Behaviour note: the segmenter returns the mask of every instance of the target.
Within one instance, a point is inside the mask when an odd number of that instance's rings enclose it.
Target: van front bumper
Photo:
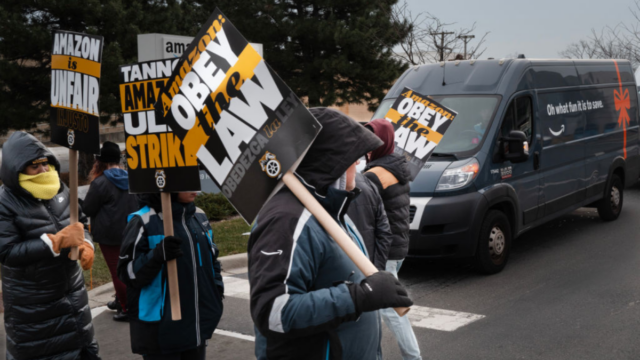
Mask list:
[[[479,230],[488,205],[486,198],[478,192],[473,192],[468,194],[440,197],[411,197],[411,218],[409,251],[407,257],[417,258],[467,257],[473,256],[475,252]]]

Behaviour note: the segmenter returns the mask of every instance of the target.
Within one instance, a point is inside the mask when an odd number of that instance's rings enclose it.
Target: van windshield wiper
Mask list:
[[[456,160],[459,160],[457,156],[455,154],[451,153],[437,153],[435,152],[431,154],[431,156],[442,157],[452,157]]]

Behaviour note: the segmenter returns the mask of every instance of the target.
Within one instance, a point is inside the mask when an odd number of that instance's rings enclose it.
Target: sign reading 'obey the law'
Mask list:
[[[200,191],[200,183],[197,159],[192,156],[185,156],[185,148],[180,140],[166,124],[162,118],[156,118],[154,106],[161,91],[165,86],[174,68],[179,59],[167,59],[120,66],[120,98],[124,122],[129,184],[130,193],[174,192],[179,191]],[[166,181],[170,179],[175,181]]]
[[[395,152],[406,157],[408,161],[411,174],[411,180],[414,180],[442,138],[457,114],[454,110],[449,109],[424,95],[419,94],[408,88],[405,88],[384,117],[393,124],[395,131]]]
[[[161,119],[181,141],[184,148],[185,162],[198,160],[224,194],[247,222],[252,222],[263,205],[273,193],[285,172],[293,168],[298,159],[304,154],[322,127],[298,98],[276,74],[223,14],[216,9],[181,57],[156,104],[156,119]],[[173,181],[182,181],[166,176],[167,187]]]
[[[51,78],[51,106],[50,125],[52,142],[71,149],[96,154],[100,154],[99,123],[99,111],[98,107],[103,37],[99,36],[58,30],[54,30],[51,64],[52,73]]]

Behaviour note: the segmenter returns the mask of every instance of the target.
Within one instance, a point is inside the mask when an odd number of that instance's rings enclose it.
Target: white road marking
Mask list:
[[[232,297],[250,300],[250,288],[248,280],[234,277],[223,277],[224,285],[224,293],[225,297]]]
[[[425,307],[414,305],[406,316],[408,316],[413,326],[449,332],[457,330],[459,328],[486,317],[482,315],[441,309]]]
[[[232,337],[244,340],[255,342],[255,337],[235,332],[219,329],[217,329],[213,332],[216,334],[225,336]]]
[[[91,309],[91,312],[92,318],[96,318],[98,316],[106,310],[108,310],[107,306],[102,306],[98,307]]]
[[[484,315],[433,308],[414,305],[406,316],[408,316],[413,326],[435,330],[451,332],[484,318]],[[235,277],[224,277],[225,291],[225,296],[250,300],[250,288],[248,280]]]

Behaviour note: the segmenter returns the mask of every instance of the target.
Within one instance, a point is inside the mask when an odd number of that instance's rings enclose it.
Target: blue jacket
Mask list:
[[[249,268],[251,288],[251,312],[256,328],[256,356],[259,360],[270,359],[337,359],[364,360],[375,359],[379,351],[381,334],[378,312],[357,313],[345,281],[359,282],[365,277],[362,273],[289,190],[285,188],[273,197],[260,212],[249,241]],[[367,251],[356,228],[346,214],[349,204],[359,193],[329,188],[324,196],[318,194],[312,186],[308,185],[308,189],[345,230],[366,255]]]
[[[176,202],[172,204],[174,235],[182,240],[181,249],[184,255],[176,259],[177,263],[182,320],[172,322],[170,311],[171,307],[167,284],[167,273],[165,263],[156,261],[153,256],[153,250],[164,238],[162,213],[158,213],[155,209],[160,210],[159,204],[152,204],[129,216],[129,222],[125,230],[118,268],[118,276],[127,286],[127,308],[129,313],[132,351],[139,354],[161,354],[181,352],[198,347],[211,337],[221,317],[223,308],[222,302],[223,286],[220,265],[217,260],[218,250],[213,240],[213,234],[206,215],[192,203],[185,205]]]

